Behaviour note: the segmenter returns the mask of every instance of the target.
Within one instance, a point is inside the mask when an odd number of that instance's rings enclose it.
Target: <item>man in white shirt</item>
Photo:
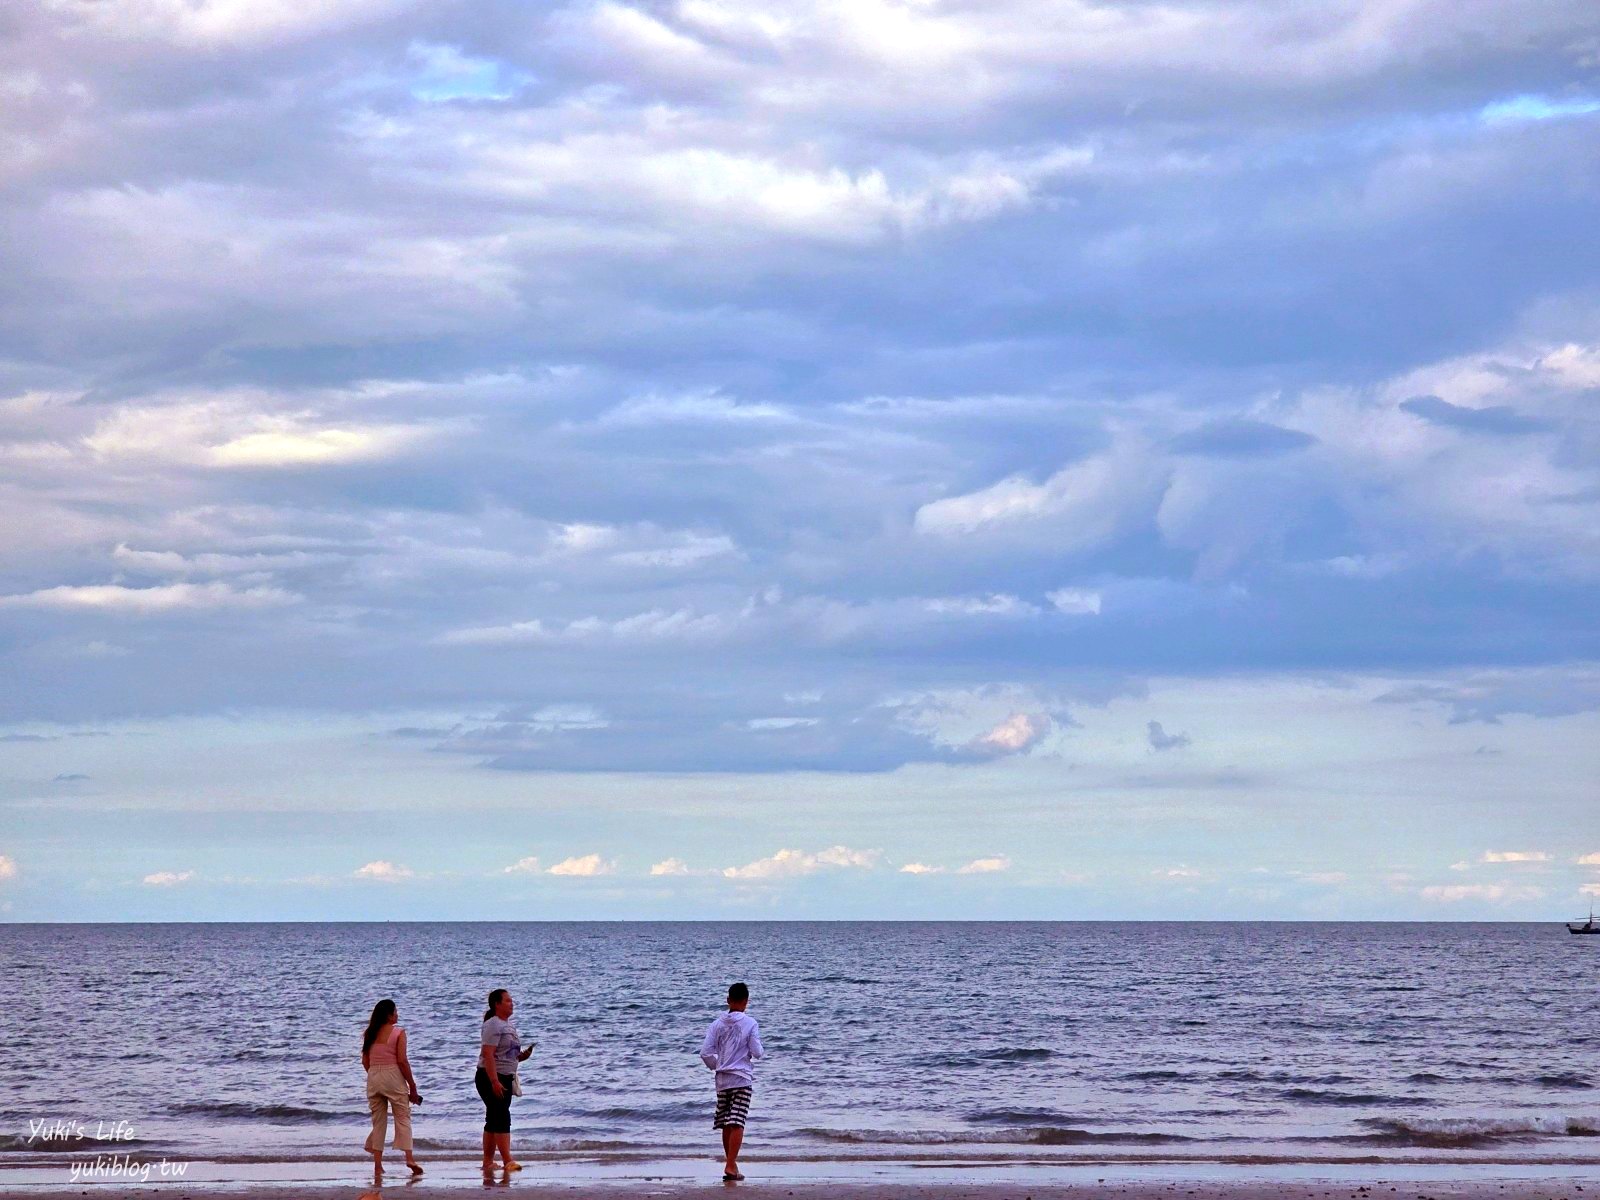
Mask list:
[[[744,982],[736,982],[729,987],[727,995],[728,1011],[710,1024],[699,1052],[705,1065],[716,1072],[717,1101],[713,1127],[721,1131],[725,1156],[724,1181],[742,1181],[737,1161],[753,1090],[753,1063],[764,1055],[757,1021],[747,1013],[749,990]]]

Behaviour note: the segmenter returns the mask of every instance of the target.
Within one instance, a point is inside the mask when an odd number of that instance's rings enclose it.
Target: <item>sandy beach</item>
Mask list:
[[[745,1200],[822,1200],[833,1197],[849,1200],[1171,1200],[1443,1200],[1574,1200],[1585,1193],[1585,1178],[1576,1174],[1535,1178],[1492,1175],[1448,1179],[1360,1180],[1243,1178],[1226,1180],[1146,1179],[1088,1176],[1075,1182],[1048,1182],[1022,1177],[1009,1182],[936,1180],[898,1182],[778,1181],[725,1185],[709,1177],[703,1182],[640,1179],[557,1183],[519,1180],[511,1186],[479,1189],[513,1193],[527,1200],[546,1198],[611,1200],[627,1194],[669,1200],[732,1191]],[[283,1184],[218,1183],[201,1185],[185,1183],[160,1185],[161,1195],[198,1200],[213,1196],[239,1200],[355,1200],[444,1200],[462,1195],[466,1183],[389,1184],[379,1189],[356,1184],[303,1187]],[[150,1188],[115,1186],[11,1190],[0,1180],[0,1195],[22,1195],[34,1200],[69,1200],[90,1194],[108,1200],[149,1196]],[[1600,1188],[1589,1174],[1589,1190]]]
[[[1600,1189],[1600,1174],[1592,1161],[1439,1163],[1411,1162],[1144,1164],[1117,1163],[977,1162],[956,1163],[909,1158],[888,1162],[749,1161],[746,1181],[725,1185],[711,1159],[529,1162],[523,1172],[485,1182],[475,1162],[458,1159],[431,1160],[424,1177],[412,1181],[400,1163],[392,1163],[379,1185],[360,1162],[188,1162],[182,1179],[163,1179],[153,1170],[148,1182],[71,1176],[61,1163],[0,1171],[0,1195],[52,1200],[89,1195],[106,1198],[161,1196],[244,1200],[430,1200],[480,1191],[540,1199],[703,1196],[714,1190],[754,1198],[906,1200],[1230,1200],[1575,1200]]]

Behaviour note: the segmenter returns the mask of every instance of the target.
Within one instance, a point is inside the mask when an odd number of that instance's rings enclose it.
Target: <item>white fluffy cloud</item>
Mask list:
[[[51,587],[28,593],[0,597],[0,605],[74,611],[92,611],[146,616],[177,612],[223,609],[267,609],[295,603],[301,598],[281,588],[270,586],[238,588],[223,582],[180,583],[147,587],[132,587],[114,584]]]
[[[696,613],[687,609],[672,611],[657,609],[612,620],[591,616],[551,626],[536,618],[507,625],[462,629],[449,632],[440,639],[445,645],[493,645],[583,643],[694,643],[720,640],[738,628],[742,619],[740,614]]]
[[[604,859],[597,853],[587,855],[570,857],[549,867],[547,874],[559,876],[593,877],[614,873],[615,867],[613,863]]]
[[[957,870],[956,874],[988,874],[1009,871],[1012,865],[1012,861],[1008,856],[999,855],[974,859]]]
[[[768,881],[805,876],[829,869],[870,869],[876,866],[881,858],[881,852],[877,850],[860,851],[839,845],[813,853],[792,849],[781,849],[771,856],[753,861],[743,866],[726,868],[721,872],[727,878],[746,881]]]
[[[919,875],[943,873],[944,867],[915,862],[911,862],[904,865],[899,868],[900,873]]]
[[[164,871],[147,874],[142,881],[145,885],[160,887],[173,887],[190,881],[195,878],[195,872],[190,870],[180,872]]]
[[[1493,884],[1464,884],[1460,885],[1432,885],[1421,888],[1418,894],[1426,901],[1441,903],[1453,903],[1476,901],[1496,903],[1541,900],[1547,895],[1546,890],[1540,887]]]
[[[672,857],[653,864],[648,872],[652,876],[686,876],[694,873],[684,860]]]
[[[1489,850],[1482,854],[1480,861],[1487,864],[1547,862],[1551,860],[1552,855],[1542,851],[1497,851]]]
[[[18,868],[15,861],[7,855],[0,854],[0,881],[12,879],[18,875]]]
[[[1037,745],[1051,730],[1051,721],[1045,714],[1019,712],[1011,715],[990,730],[971,740],[966,746],[969,750],[980,755],[998,757],[1023,753]]]
[[[124,407],[105,419],[83,441],[88,450],[101,460],[137,460],[220,469],[301,468],[378,461],[418,448],[437,435],[438,427],[348,423],[334,425],[309,413],[275,412],[259,406],[283,402],[270,396]]]
[[[1584,854],[1577,859],[1578,865],[1595,866],[1600,866],[1600,852]]]
[[[502,869],[503,874],[534,874],[540,871],[540,859],[535,856],[528,856],[520,859],[516,862]]]
[[[401,8],[406,0],[325,0],[311,7],[277,0],[132,0],[110,6],[87,0],[61,0],[52,6],[66,23],[103,38],[137,43],[164,42],[203,54],[223,48],[271,45],[336,30]]]
[[[1020,476],[1010,477],[975,492],[929,502],[917,510],[913,524],[917,532],[934,538],[1046,536],[1058,553],[1084,551],[1104,543],[1136,523],[1152,519],[1166,484],[1165,474],[1147,446],[1130,439],[1107,452],[1064,467],[1039,484]]]
[[[1069,615],[1099,615],[1102,610],[1102,594],[1097,591],[1075,588],[1061,588],[1048,593],[1046,598],[1058,612]]]
[[[353,875],[359,879],[383,882],[399,882],[415,877],[415,872],[408,867],[385,860],[374,860],[356,869]]]

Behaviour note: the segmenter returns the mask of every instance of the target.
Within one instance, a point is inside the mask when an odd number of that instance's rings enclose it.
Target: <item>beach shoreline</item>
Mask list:
[[[118,1184],[13,1186],[0,1179],[0,1195],[40,1200],[80,1200],[85,1194],[107,1200],[135,1200],[155,1194],[194,1198],[217,1197],[233,1200],[365,1200],[442,1200],[472,1190],[519,1195],[526,1200],[568,1200],[643,1195],[665,1200],[703,1196],[715,1189],[751,1200],[774,1198],[864,1200],[1584,1200],[1586,1181],[1594,1191],[1594,1173],[1527,1176],[1457,1176],[1439,1178],[1341,1177],[1199,1179],[1183,1176],[1133,1178],[1089,1173],[1075,1181],[1039,1180],[1023,1172],[1008,1180],[947,1179],[857,1180],[750,1178],[739,1184],[725,1184],[711,1170],[695,1180],[655,1178],[497,1181],[491,1185],[470,1177],[387,1182],[375,1187],[369,1179],[344,1182],[176,1181],[138,1185]]]
[[[399,1159],[389,1164],[380,1183],[360,1161],[185,1162],[180,1175],[123,1173],[73,1174],[64,1162],[0,1168],[0,1195],[52,1200],[89,1195],[108,1199],[164,1194],[244,1200],[376,1200],[382,1196],[421,1200],[474,1190],[514,1192],[525,1197],[615,1196],[626,1193],[663,1197],[699,1195],[711,1188],[812,1200],[835,1196],[858,1200],[923,1197],[927,1200],[1078,1200],[1091,1196],[1136,1200],[1268,1200],[1552,1200],[1582,1200],[1586,1189],[1600,1193],[1600,1165],[1591,1158],[1533,1163],[1512,1161],[1176,1162],[1059,1162],[1016,1160],[749,1160],[744,1183],[724,1185],[714,1156],[655,1160],[527,1160],[523,1172],[486,1181],[473,1159],[429,1160],[425,1176],[412,1179]]]

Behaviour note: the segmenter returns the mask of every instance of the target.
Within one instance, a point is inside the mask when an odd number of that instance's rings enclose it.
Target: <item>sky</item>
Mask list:
[[[1600,898],[1600,237],[1600,12],[1590,0],[1310,0],[1295,4],[1054,0],[429,0],[17,0],[0,21],[0,920],[889,918],[1569,920]]]

